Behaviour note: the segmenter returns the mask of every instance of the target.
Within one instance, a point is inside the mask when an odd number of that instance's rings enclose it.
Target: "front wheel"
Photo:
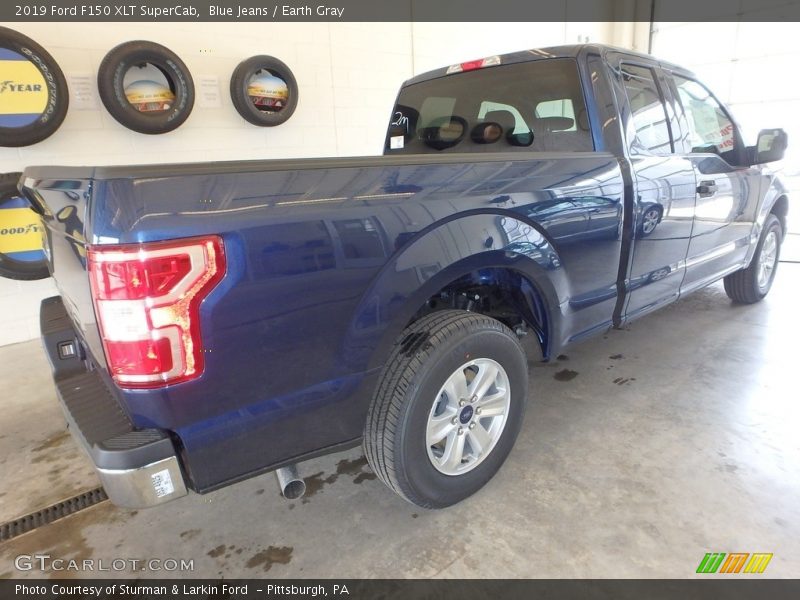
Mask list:
[[[520,429],[524,413],[528,377],[525,353],[514,333],[499,321],[486,316],[465,311],[447,310],[428,315],[407,328],[396,343],[381,376],[376,396],[370,409],[364,438],[365,454],[372,468],[385,484],[409,502],[425,508],[442,508],[463,500],[483,487],[499,469],[510,452]]]
[[[734,302],[750,304],[760,301],[766,296],[770,289],[774,280],[780,256],[780,245],[783,237],[781,223],[775,215],[769,214],[766,220],[755,252],[750,265],[746,268],[735,272],[724,278],[724,288],[727,294]]]

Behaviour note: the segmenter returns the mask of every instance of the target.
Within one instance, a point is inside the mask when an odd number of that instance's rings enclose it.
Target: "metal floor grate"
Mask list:
[[[108,496],[102,487],[98,487],[15,519],[5,523],[0,524],[0,541],[6,541],[38,528],[107,500]]]

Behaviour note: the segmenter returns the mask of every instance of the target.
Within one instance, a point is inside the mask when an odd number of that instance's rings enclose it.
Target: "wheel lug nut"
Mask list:
[[[453,417],[451,421],[452,424],[455,425],[458,423],[458,419],[457,417]]]
[[[464,432],[463,427],[459,427],[458,431],[458,435],[463,435]]]
[[[465,406],[466,402],[466,401],[462,399],[462,400],[459,401],[459,406],[461,407]]]
[[[473,395],[473,396],[470,400],[471,404],[472,403],[476,402],[478,398],[477,395]]]
[[[469,425],[469,429],[474,429],[475,425],[474,421],[473,423],[472,421]]]
[[[479,406],[475,411],[476,415],[480,415],[482,412],[482,410]]]

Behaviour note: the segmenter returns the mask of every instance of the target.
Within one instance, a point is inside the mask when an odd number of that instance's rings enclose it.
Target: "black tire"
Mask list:
[[[763,299],[768,293],[772,286],[779,262],[780,256],[780,246],[783,236],[782,228],[779,220],[775,215],[769,214],[765,222],[757,247],[750,264],[747,268],[734,272],[724,278],[724,288],[728,296],[736,303],[753,304]],[[777,241],[775,253],[774,266],[765,285],[759,285],[759,265],[765,242],[773,232]]]
[[[238,113],[251,124],[264,127],[270,127],[279,125],[287,121],[292,115],[297,107],[299,96],[298,86],[295,77],[287,65],[276,58],[264,55],[252,57],[241,62],[233,72],[230,83],[230,93],[233,104]],[[253,76],[261,70],[267,71],[283,80],[286,84],[288,91],[288,97],[286,105],[277,112],[272,112],[261,110],[256,106],[248,93],[248,86]]]
[[[389,357],[381,375],[375,398],[369,410],[364,439],[365,454],[373,470],[384,483],[407,501],[424,508],[444,508],[465,499],[483,487],[499,469],[509,454],[519,432],[524,415],[528,378],[526,355],[519,341],[512,331],[498,321],[487,316],[458,310],[446,310],[431,314],[414,323],[403,332]],[[462,474],[450,475],[442,473],[432,464],[425,441],[427,421],[439,391],[447,378],[468,361],[478,358],[490,358],[501,365],[508,377],[510,392],[510,403],[504,426],[494,446],[477,466]]]
[[[131,41],[116,46],[105,56],[98,70],[98,91],[105,107],[115,120],[131,130],[145,134],[161,134],[174,130],[186,121],[193,108],[195,97],[194,83],[188,68],[176,54],[164,46],[149,41]],[[142,112],[128,101],[124,87],[124,78],[129,69],[151,63],[165,76],[175,100],[168,109],[152,114]]]
[[[18,82],[33,85],[44,85],[47,97],[43,111],[33,121],[18,125],[0,125],[0,146],[9,147],[20,147],[35,144],[49,137],[60,127],[66,116],[69,103],[68,87],[62,71],[54,59],[45,49],[28,37],[8,28],[0,27],[0,49],[14,54],[6,54],[9,60],[32,63],[41,75],[41,82]],[[2,115],[0,121],[11,119],[12,115]],[[5,60],[0,56],[0,62]],[[16,60],[15,55],[21,57]],[[0,78],[6,80],[8,76]]]
[[[39,261],[24,261],[16,260],[0,252],[0,277],[18,280],[35,280],[44,279],[50,276],[46,259]],[[21,173],[9,173],[0,175],[0,208],[1,210],[6,202],[20,196],[17,186]],[[0,210],[0,230],[2,230],[2,211]]]

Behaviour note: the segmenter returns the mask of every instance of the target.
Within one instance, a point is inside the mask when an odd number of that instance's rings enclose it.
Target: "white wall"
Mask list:
[[[0,148],[0,172],[19,171],[30,165],[54,164],[71,165],[130,164],[380,154],[384,132],[399,84],[413,75],[445,65],[490,55],[550,45],[589,41],[610,42],[614,24],[598,23],[191,23],[19,23],[13,27],[36,40],[51,53],[67,77],[88,74],[93,78],[105,54],[118,43],[138,39],[160,42],[178,54],[190,70],[197,85],[201,77],[218,77],[222,107],[204,109],[197,101],[190,117],[178,130],[154,137],[129,131],[108,115],[95,93],[96,109],[78,111],[73,103],[61,128],[47,140],[26,148]],[[288,64],[298,81],[300,100],[296,112],[286,124],[273,128],[258,128],[244,121],[233,108],[228,91],[230,74],[241,60],[257,54],[273,55]],[[0,278],[0,346],[38,337],[38,308],[41,298],[57,293],[51,281],[14,282]]]

